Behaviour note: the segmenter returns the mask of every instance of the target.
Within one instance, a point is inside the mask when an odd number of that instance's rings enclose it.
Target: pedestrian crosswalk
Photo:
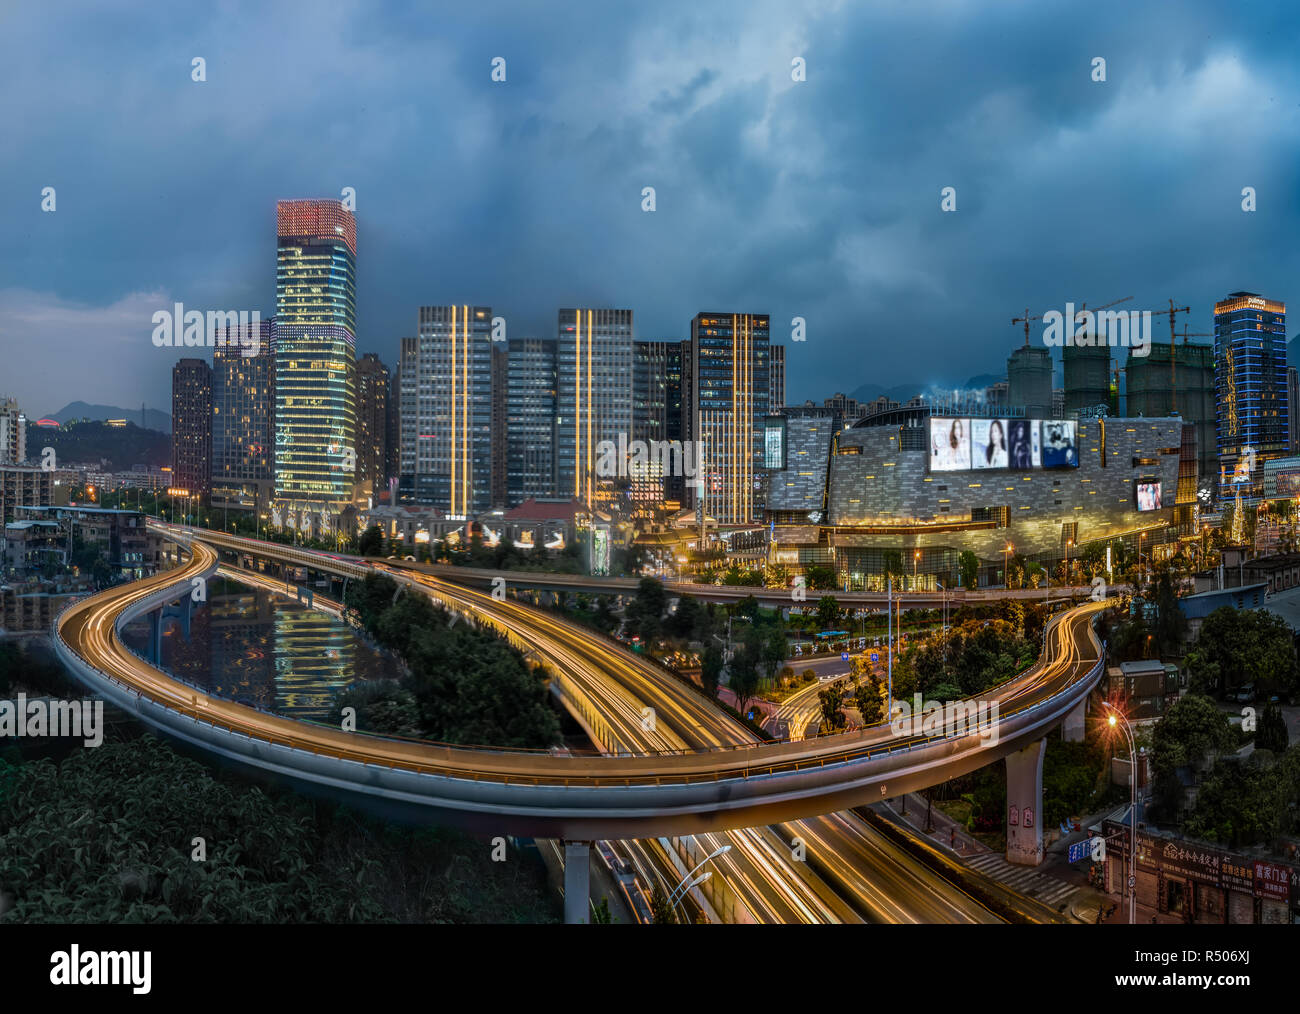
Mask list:
[[[964,860],[967,865],[996,881],[1026,896],[1033,898],[1050,907],[1059,909],[1063,902],[1081,888],[1077,885],[1067,883],[1039,872],[1035,868],[1016,865],[1009,862],[999,852],[989,852],[969,857]]]

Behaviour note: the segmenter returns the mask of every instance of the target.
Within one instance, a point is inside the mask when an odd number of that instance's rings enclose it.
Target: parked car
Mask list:
[[[1255,688],[1253,683],[1241,686],[1238,690],[1235,697],[1236,702],[1242,704],[1253,702],[1255,699]]]

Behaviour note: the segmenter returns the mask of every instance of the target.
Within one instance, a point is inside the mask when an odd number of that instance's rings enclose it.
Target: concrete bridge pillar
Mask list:
[[[161,666],[162,633],[163,623],[162,609],[155,609],[149,613],[150,627],[150,656],[149,661],[156,666]]]
[[[1007,779],[1007,861],[1015,864],[1035,866],[1042,862],[1044,855],[1041,818],[1043,761],[1047,740],[1042,739],[1006,757]]]
[[[589,922],[590,894],[590,851],[591,843],[587,841],[566,841],[564,843],[565,856],[564,879],[564,920],[566,924],[585,924]]]
[[[1066,742],[1082,742],[1085,737],[1085,722],[1087,710],[1088,700],[1087,697],[1066,715],[1062,725],[1062,739]]]

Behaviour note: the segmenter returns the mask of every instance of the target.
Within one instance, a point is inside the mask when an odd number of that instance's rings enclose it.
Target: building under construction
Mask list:
[[[1104,404],[1111,414],[1118,415],[1118,406],[1111,402],[1111,364],[1110,349],[1107,345],[1079,346],[1068,344],[1062,349],[1064,385],[1064,412],[1068,417]]]
[[[1014,350],[1007,363],[1008,387],[1008,405],[1023,406],[1025,416],[1029,418],[1051,417],[1053,413],[1053,366],[1050,352],[1046,349],[1025,345]]]
[[[1209,345],[1186,343],[1176,345],[1172,364],[1170,356],[1170,343],[1153,342],[1147,357],[1128,356],[1126,371],[1126,415],[1131,417],[1164,418],[1177,414],[1196,427],[1199,481],[1202,486],[1216,481],[1218,473],[1216,433],[1214,347]]]

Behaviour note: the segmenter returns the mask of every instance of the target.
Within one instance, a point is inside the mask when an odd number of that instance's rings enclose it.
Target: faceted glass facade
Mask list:
[[[1215,364],[1217,443],[1219,459],[1219,491],[1221,499],[1234,500],[1239,492],[1244,501],[1257,501],[1263,494],[1263,462],[1289,454],[1290,437],[1286,367],[1285,304],[1250,293],[1237,292],[1215,305]]]
[[[356,457],[355,318],[355,216],[337,200],[280,201],[278,205],[277,296],[275,339],[276,496],[281,501],[339,505],[352,502]]]

